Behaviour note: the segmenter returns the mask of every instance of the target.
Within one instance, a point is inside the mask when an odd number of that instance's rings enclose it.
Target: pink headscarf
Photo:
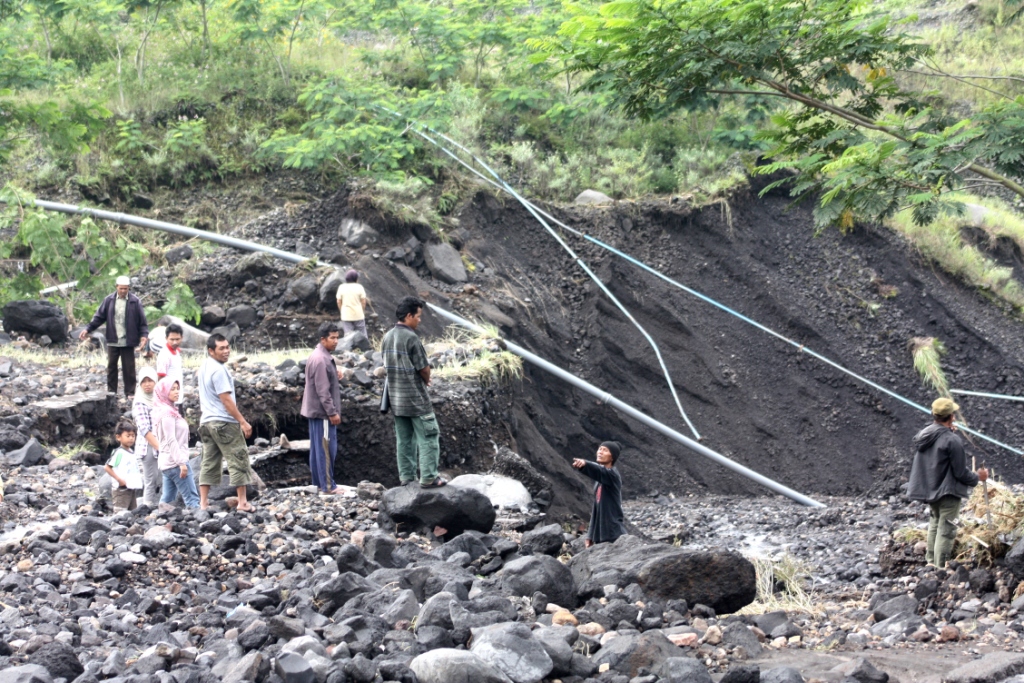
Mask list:
[[[169,395],[174,384],[178,384],[180,389],[180,382],[177,378],[171,377],[165,377],[158,381],[154,390],[154,411],[158,416],[162,417],[165,413],[175,418],[180,418],[180,414],[175,404],[170,400]]]

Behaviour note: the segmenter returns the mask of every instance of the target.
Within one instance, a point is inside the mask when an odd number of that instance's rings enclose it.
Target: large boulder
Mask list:
[[[339,235],[349,247],[357,248],[372,244],[377,242],[380,236],[376,230],[364,222],[349,218],[345,218],[341,223],[339,230]]]
[[[702,604],[710,606],[718,613],[732,613],[753,602],[756,595],[756,578],[754,565],[737,553],[725,551],[692,552],[661,544],[649,544],[636,537],[626,535],[611,543],[598,544],[573,557],[569,565],[577,585],[582,585],[598,573],[615,573],[617,585],[624,587],[632,583],[638,583],[647,595],[666,599],[684,599],[690,604]]]
[[[416,675],[419,683],[512,683],[507,675],[472,652],[445,648],[440,648],[420,655],[413,659],[409,666]]]
[[[292,280],[287,284],[284,296],[284,304],[312,305],[316,300],[319,289],[317,278],[314,274],[306,274]]]
[[[452,246],[446,243],[429,243],[424,246],[423,254],[427,267],[435,279],[451,284],[467,281],[468,278],[461,254]]]
[[[665,683],[712,683],[712,679],[704,664],[700,661],[694,658],[675,655],[664,660],[655,670]],[[788,683],[783,680],[776,683]]]
[[[337,310],[337,291],[340,285],[344,283],[344,272],[340,269],[333,269],[322,282],[319,287],[319,303],[322,308],[326,310]]]
[[[537,683],[546,677],[553,669],[553,661],[542,644],[533,638],[529,627],[521,623],[503,623],[474,630],[471,651],[506,674],[515,683]]]
[[[227,341],[232,345],[242,332],[239,326],[236,322],[231,322],[227,324],[215,327],[211,331],[211,335],[216,334],[223,335]]]
[[[532,597],[537,591],[547,596],[550,601],[561,607],[572,609],[576,602],[576,584],[569,568],[554,558],[546,555],[533,555],[513,560],[505,564],[502,571],[501,582],[502,587],[519,596]]]
[[[260,278],[274,271],[275,267],[274,257],[264,252],[253,252],[243,256],[236,262],[231,274],[231,282],[236,286],[241,285],[248,280]]]
[[[0,452],[8,452],[20,448],[26,444],[31,439],[28,429],[25,425],[15,425],[4,423],[0,423]]]
[[[530,494],[522,483],[511,478],[492,474],[465,474],[454,478],[449,482],[450,486],[473,489],[483,494],[490,500],[492,505],[501,508],[513,508],[526,512],[532,501]]]
[[[7,303],[0,312],[3,319],[3,330],[8,333],[19,332],[37,336],[46,335],[55,343],[62,343],[68,339],[68,323],[64,314],[58,306],[47,301],[39,300],[20,300]]]
[[[615,200],[605,194],[595,190],[588,189],[583,191],[575,198],[574,203],[578,205],[607,205],[614,204]]]
[[[528,547],[535,553],[557,556],[560,552],[564,542],[563,530],[560,525],[552,523],[544,526],[538,527],[523,534],[521,544],[524,549]]]
[[[1024,579],[1024,538],[1018,539],[1004,558],[1005,566],[1010,570],[1017,579]]]
[[[18,449],[7,453],[4,457],[5,463],[10,466],[27,467],[33,466],[37,464],[42,460],[44,453],[42,447],[33,436],[25,445]]]
[[[53,678],[63,678],[68,681],[72,681],[84,672],[84,668],[76,656],[74,648],[63,642],[52,642],[41,647],[29,656],[28,660],[29,664],[36,664],[45,668]]]
[[[313,598],[322,605],[321,612],[325,614],[329,614],[356,596],[381,588],[379,586],[354,572],[345,572],[317,584],[313,588]]]
[[[169,249],[164,253],[165,259],[169,266],[173,266],[183,261],[191,259],[194,254],[192,247],[188,244],[185,244]]]
[[[911,614],[916,614],[919,604],[917,599],[909,595],[901,595],[881,603],[874,609],[873,613],[876,623],[881,622],[895,615],[904,613]]]
[[[258,320],[257,311],[253,306],[246,304],[239,304],[228,309],[226,313],[226,318],[229,323],[234,323],[241,328],[251,325]]]
[[[496,515],[489,499],[475,490],[448,486],[426,489],[410,486],[389,489],[381,498],[378,522],[383,529],[390,531],[400,527],[404,530],[425,529],[432,530],[438,526],[445,529],[444,535],[452,537],[470,529],[488,533],[493,526]]]
[[[202,310],[200,323],[205,326],[214,327],[221,325],[226,321],[226,311],[220,305],[211,304],[203,307]]]
[[[621,635],[611,639],[603,646],[594,658],[594,663],[599,667],[607,663],[610,668],[630,677],[637,676],[640,668],[655,670],[663,665],[665,661],[679,655],[680,650],[659,631],[656,630],[634,635]]]
[[[0,671],[0,683],[52,683],[53,679],[45,667],[35,664],[27,664],[27,665],[12,667]]]

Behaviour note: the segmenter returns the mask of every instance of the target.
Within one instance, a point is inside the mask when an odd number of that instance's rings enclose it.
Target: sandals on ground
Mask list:
[[[444,479],[439,476],[430,483],[426,484],[421,483],[420,486],[422,488],[439,488],[445,486],[448,482]]]

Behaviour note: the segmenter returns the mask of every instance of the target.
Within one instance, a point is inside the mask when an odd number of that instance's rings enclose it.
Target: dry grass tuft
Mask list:
[[[960,518],[961,527],[958,531],[954,553],[957,560],[964,562],[972,562],[980,566],[991,566],[995,560],[1006,554],[1012,546],[1014,540],[1024,534],[1024,495],[1017,495],[1002,483],[990,479],[987,483],[988,505],[985,500],[984,487],[979,484],[962,506]],[[988,524],[986,511],[991,513],[992,525]]]
[[[991,479],[987,482],[988,496],[988,505],[986,505],[983,485],[976,486],[971,495],[962,505],[958,522],[959,526],[952,555],[957,561],[982,566],[991,566],[1011,548],[1015,540],[1024,534],[1024,496],[1013,493],[1006,485]],[[905,527],[895,531],[892,536],[897,542],[912,544],[927,540],[926,528]],[[992,525],[988,523],[987,511],[991,513]]]
[[[104,353],[90,348],[86,345],[82,345],[61,349],[27,348],[28,349],[17,348],[9,346],[0,351],[0,356],[8,357],[21,364],[34,364],[48,366],[57,366],[70,369],[79,369],[95,367],[106,367],[106,357]]]
[[[949,389],[948,382],[941,365],[941,357],[946,351],[944,344],[939,340],[933,337],[913,337],[908,344],[908,348],[912,354],[914,367],[925,384],[933,389],[941,396],[949,397]]]
[[[457,326],[449,327],[442,339],[429,345],[430,356],[441,355],[442,363],[433,371],[433,375],[442,379],[476,381],[482,384],[498,384],[521,379],[523,374],[523,362],[521,358],[505,350],[499,330],[491,325],[481,325],[483,332],[479,334]]]
[[[96,452],[96,444],[90,440],[85,440],[76,444],[67,444],[55,453],[54,457],[65,460],[73,460],[83,453]]]
[[[824,614],[822,607],[815,604],[811,594],[806,591],[804,587],[810,578],[810,569],[805,563],[787,554],[778,559],[759,557],[750,557],[746,558],[755,566],[757,595],[754,602],[740,610],[738,614],[763,614],[775,611],[797,612],[811,614]]]

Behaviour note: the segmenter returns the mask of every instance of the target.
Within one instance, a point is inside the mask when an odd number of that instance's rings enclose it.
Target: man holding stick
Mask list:
[[[959,513],[962,500],[970,495],[970,489],[988,479],[988,471],[983,467],[974,472],[967,465],[963,443],[953,419],[960,406],[948,398],[938,398],[932,404],[933,422],[914,436],[915,453],[908,488],[908,498],[928,503],[930,511],[926,556],[927,563],[942,568],[950,558],[956,533],[955,521]]]

